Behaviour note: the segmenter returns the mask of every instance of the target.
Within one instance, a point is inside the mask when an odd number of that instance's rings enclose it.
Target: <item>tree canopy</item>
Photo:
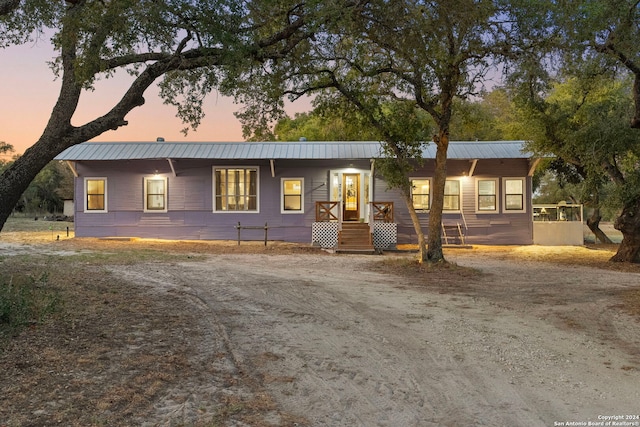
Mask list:
[[[571,101],[566,95],[564,102],[538,105],[538,111],[546,110],[548,117],[570,117],[574,124],[564,127],[556,123],[553,134],[573,141],[566,146],[553,146],[554,154],[570,160],[569,147],[579,147],[578,141],[592,145],[593,156],[582,159],[596,164],[621,195],[621,212],[613,225],[623,233],[623,240],[613,261],[640,262],[640,192],[638,182],[637,151],[638,133],[628,133],[629,128],[640,129],[640,3],[634,0],[616,0],[605,2],[586,0],[571,2],[557,2],[553,0],[540,0],[531,3],[537,8],[546,10],[543,20],[551,35],[549,48],[519,59],[520,68],[511,74],[512,80],[520,90],[520,95],[534,103],[544,99],[558,82],[576,79],[573,89],[578,91]],[[610,99],[597,98],[598,91],[593,83],[600,81],[600,94],[607,86],[602,80],[614,84],[620,77],[629,76],[632,82],[623,93],[618,91],[615,96],[628,102],[614,106]],[[593,122],[584,119],[590,116],[604,124],[598,129],[593,129]],[[528,13],[522,13],[522,22],[532,22]],[[625,118],[625,123],[621,123],[620,117]],[[548,105],[556,111],[547,110]],[[588,92],[590,97],[582,97]]]
[[[42,0],[0,0],[0,47],[26,42],[50,30],[58,55],[51,66],[59,78],[60,94],[39,140],[1,174],[0,181],[0,227],[37,173],[62,150],[127,124],[126,114],[145,103],[145,91],[158,82],[164,102],[175,106],[178,115],[188,126],[197,127],[203,118],[202,101],[212,90],[235,97],[244,109],[237,115],[243,122],[245,135],[259,140],[273,136],[272,124],[283,116],[284,95],[293,99],[313,93],[319,108],[357,118],[368,134],[382,141],[387,159],[378,166],[391,184],[401,190],[419,237],[421,260],[444,261],[440,233],[449,139],[490,139],[518,135],[522,128],[492,125],[483,109],[461,101],[479,96],[487,79],[506,73],[530,102],[539,102],[545,117],[567,120],[568,126],[555,124],[554,135],[572,143],[553,147],[554,154],[570,159],[569,149],[584,141],[599,141],[593,158],[618,187],[623,210],[615,225],[625,235],[617,260],[639,261],[640,251],[640,179],[637,164],[637,139],[622,131],[614,117],[625,116],[603,95],[595,100],[595,85],[583,101],[562,94],[553,82],[569,82],[571,75],[586,85],[599,75],[614,80],[625,72],[633,82],[628,92],[615,95],[628,97],[633,106],[626,127],[640,128],[640,4],[635,0],[559,2],[555,0],[346,0],[279,0],[209,0],[193,1],[69,0],[61,3]],[[437,145],[428,236],[426,240],[412,205],[409,172],[419,160],[423,142]],[[82,95],[98,80],[116,73],[129,73],[132,82],[115,104],[105,107],[103,114],[76,127],[71,123]],[[591,115],[605,118],[611,113],[610,125],[594,129]],[[511,101],[496,91],[493,100],[497,110]],[[335,121],[335,132],[352,133],[351,124]],[[539,141],[549,140],[547,128]],[[614,157],[598,157],[601,151]]]
[[[23,43],[36,37],[46,29],[54,30],[53,41],[58,54],[52,65],[60,83],[60,93],[40,138],[2,174],[0,181],[0,228],[20,196],[43,167],[58,154],[68,147],[91,139],[106,131],[127,125],[126,117],[129,112],[145,103],[144,94],[149,87],[161,79],[161,94],[165,102],[177,106],[177,115],[194,128],[202,119],[202,101],[213,89],[225,94],[241,93],[238,88],[257,70],[271,68],[273,63],[297,49],[304,49],[304,43],[315,32],[314,26],[328,17],[324,9],[326,1],[262,1],[240,2],[233,0],[168,1],[86,0],[55,2],[40,0],[24,0],[10,5],[0,17],[0,47]],[[78,126],[70,124],[81,97],[100,78],[108,77],[117,72],[129,73],[132,81],[115,105],[105,106],[104,114]],[[342,2],[342,7],[348,9],[349,3]]]
[[[494,69],[497,61],[514,46],[515,36],[505,14],[510,13],[501,2],[489,0],[453,0],[429,2],[402,0],[395,1],[373,0],[363,3],[323,26],[322,32],[309,42],[309,49],[302,54],[278,63],[276,68],[264,74],[258,93],[268,93],[269,89],[280,84],[281,92],[295,98],[311,93],[316,94],[318,105],[339,106],[356,111],[380,136],[386,157],[382,170],[390,183],[399,189],[410,212],[419,241],[422,260],[443,261],[440,230],[446,173],[446,158],[452,117],[457,100],[478,94],[490,70]],[[429,219],[428,243],[425,238],[411,200],[411,185],[407,175],[420,159],[421,145],[430,142],[436,144],[437,151],[432,203]],[[265,113],[257,107],[240,116],[250,128],[261,130]]]

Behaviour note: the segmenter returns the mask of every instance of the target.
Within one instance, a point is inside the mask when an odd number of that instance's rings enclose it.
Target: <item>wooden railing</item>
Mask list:
[[[339,202],[337,201],[320,201],[316,203],[316,222],[323,222],[338,221],[338,216],[331,211],[335,209],[336,213],[340,213],[338,208]]]
[[[394,222],[394,206],[393,202],[371,202],[373,217],[373,221],[386,222],[390,223]]]
[[[341,222],[341,203],[338,201],[318,201],[316,204],[316,215],[315,213],[316,222],[327,222],[334,221]],[[369,220],[370,223],[377,222],[385,222],[390,223],[394,222],[394,202],[371,202],[370,205],[371,206]]]

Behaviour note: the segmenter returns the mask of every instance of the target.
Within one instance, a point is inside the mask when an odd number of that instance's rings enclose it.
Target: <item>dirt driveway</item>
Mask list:
[[[406,272],[410,254],[389,254],[382,256],[334,255],[304,251],[293,253],[265,252],[201,251],[198,259],[105,266],[106,275],[144,290],[149,301],[179,301],[191,316],[182,333],[190,339],[189,372],[155,399],[143,425],[438,426],[553,426],[600,422],[604,425],[640,425],[640,324],[632,306],[624,304],[640,290],[640,274],[541,261],[537,254],[558,251],[558,258],[573,251],[576,257],[585,259],[588,248],[534,248],[447,251],[447,258],[459,267],[435,271]],[[213,398],[230,402],[252,402],[260,409],[248,417],[233,417],[233,405],[227,405],[229,413],[208,425],[206,411]],[[605,424],[612,421],[628,424]]]
[[[478,274],[464,273],[456,283],[431,283],[427,274],[423,282],[387,274],[377,263],[384,259],[362,256],[272,255],[219,255],[203,262],[178,264],[161,269],[142,265],[113,272],[132,282],[152,284],[158,290],[176,289],[193,296],[210,314],[213,330],[222,335],[238,370],[251,373],[287,412],[299,415],[315,426],[524,426],[547,425],[567,421],[598,421],[599,416],[640,414],[640,326],[636,320],[613,308],[617,291],[640,286],[640,275],[522,261],[496,260],[460,251],[448,257],[459,265],[478,268]]]

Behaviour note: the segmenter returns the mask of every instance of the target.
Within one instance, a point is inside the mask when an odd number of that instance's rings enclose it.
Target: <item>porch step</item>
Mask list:
[[[339,232],[338,245],[335,252],[366,253],[374,253],[375,251],[372,240],[369,225],[364,223],[352,223],[344,222],[342,225],[342,231]]]

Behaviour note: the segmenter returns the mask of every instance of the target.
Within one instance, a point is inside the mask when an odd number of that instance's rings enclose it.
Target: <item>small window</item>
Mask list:
[[[504,210],[507,212],[525,212],[524,198],[525,182],[524,178],[503,178],[504,196]]]
[[[216,167],[214,170],[214,211],[245,211],[258,212],[258,168],[254,167],[248,168],[222,168]]]
[[[477,185],[477,201],[476,210],[479,212],[497,212],[498,208],[497,203],[497,179],[479,179],[476,181]]]
[[[144,212],[167,212],[167,177],[146,177],[144,180]]]
[[[303,178],[284,178],[281,180],[282,192],[281,190],[282,198],[282,213],[300,213],[304,212],[304,182]]]
[[[107,178],[85,178],[85,193],[86,197],[85,202],[85,212],[107,212]]]
[[[430,179],[411,179],[411,187],[412,185],[411,193],[413,205],[415,210],[420,211],[427,211],[430,207]]]
[[[460,181],[456,180],[447,180],[445,183],[444,197],[443,204],[443,210],[448,211],[460,211]]]

